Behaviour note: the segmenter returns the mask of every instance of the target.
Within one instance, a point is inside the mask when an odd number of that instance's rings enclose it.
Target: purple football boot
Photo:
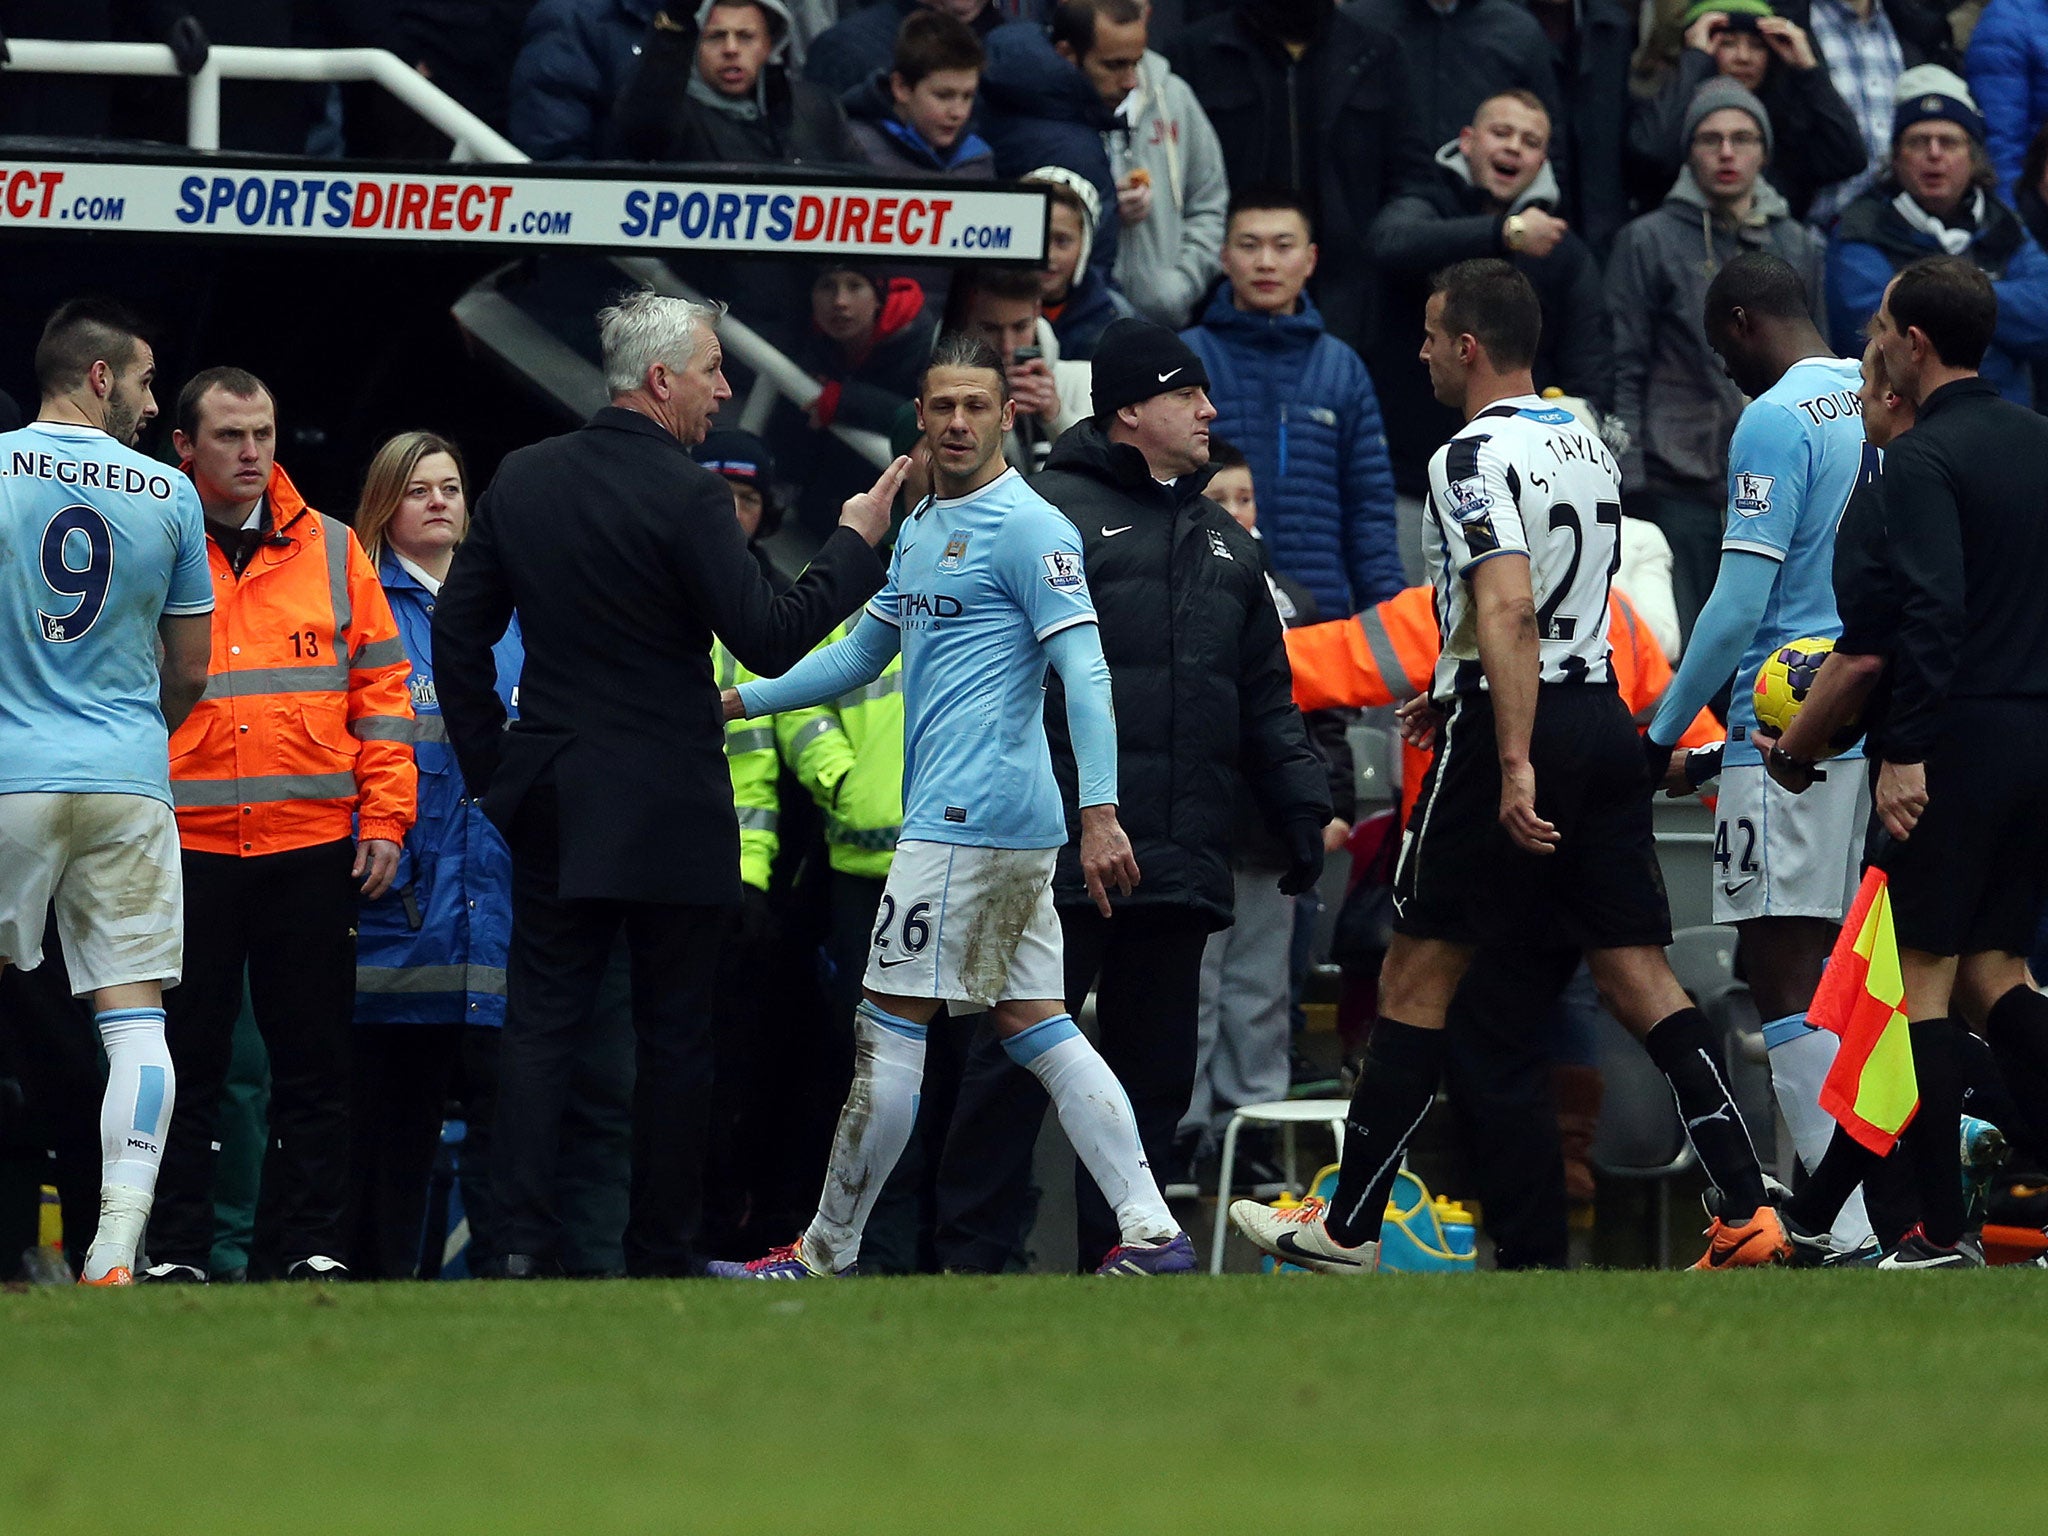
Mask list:
[[[749,1280],[800,1280],[822,1278],[848,1278],[857,1274],[857,1265],[850,1265],[832,1275],[812,1267],[803,1257],[800,1239],[794,1243],[773,1249],[763,1257],[745,1262],[711,1261],[706,1266],[707,1274],[713,1278]]]
[[[1190,1239],[1183,1231],[1166,1242],[1155,1244],[1121,1244],[1111,1250],[1095,1273],[1101,1276],[1140,1276],[1191,1273],[1197,1268],[1196,1256]]]

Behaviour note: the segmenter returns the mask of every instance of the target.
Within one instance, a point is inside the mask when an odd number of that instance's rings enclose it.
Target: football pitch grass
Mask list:
[[[652,1282],[22,1291],[0,1299],[0,1530],[179,1533],[1097,1532],[1736,1531],[2035,1527],[2048,1503],[2048,1274],[2012,1270],[1965,1274],[1790,1273],[1391,1277],[1361,1283],[1247,1276],[1133,1283],[1040,1277],[760,1285]]]

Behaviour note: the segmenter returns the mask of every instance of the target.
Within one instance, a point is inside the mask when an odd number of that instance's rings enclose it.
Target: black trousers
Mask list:
[[[456,1103],[468,1125],[462,1149],[466,1211],[473,1235],[491,1229],[488,1212],[477,1208],[478,1172],[487,1169],[499,1028],[458,1023],[379,1023],[355,1025],[351,1127],[351,1177],[348,1250],[352,1276],[359,1279],[408,1279],[420,1272],[429,1180],[448,1109]]]
[[[105,1082],[90,1003],[73,997],[54,920],[46,924],[43,965],[29,973],[10,966],[0,971],[0,1095],[9,1095],[8,1077],[17,1081],[22,1098],[19,1118],[0,1107],[0,1161],[19,1161],[21,1205],[0,1214],[0,1275],[12,1273],[12,1256],[35,1240],[41,1185],[51,1183],[59,1192],[67,1259],[75,1270],[81,1268],[97,1226],[101,1168],[98,1116]]]
[[[1061,908],[1067,1003],[1076,1013],[1092,986],[1097,992],[1098,1047],[1128,1093],[1148,1160],[1156,1170],[1165,1166],[1176,1126],[1189,1105],[1196,1061],[1199,972],[1211,920],[1188,908],[1131,907],[1106,920],[1092,907]],[[1034,1147],[1049,1099],[1034,1074],[1009,1061],[991,1023],[975,1032],[941,1162],[937,1191],[937,1253],[944,1268],[990,1274],[1017,1267],[1024,1250],[1034,1206],[1030,1180]],[[1078,1269],[1091,1272],[1120,1238],[1113,1214],[1084,1167],[1076,1166]]]
[[[219,1106],[245,986],[271,1062],[268,1144],[251,1272],[271,1275],[312,1254],[348,1259],[344,1217],[348,1189],[350,1062],[358,891],[351,875],[355,845],[347,839],[281,853],[247,857],[186,851],[182,856],[186,915],[184,979],[165,993],[167,1039],[179,1083],[148,1233],[149,1259],[207,1268],[214,1235],[213,1187]]]
[[[1445,1073],[1454,1119],[1466,1149],[1476,1191],[1501,1269],[1564,1268],[1568,1263],[1567,1201],[1552,1071],[1559,999],[1580,964],[1581,952],[1573,947],[1520,949],[1482,948],[1455,994],[1447,1018]]]
[[[719,948],[730,918],[727,907],[566,898],[559,895],[559,828],[553,786],[542,784],[529,793],[512,828],[514,920],[493,1154],[499,1252],[557,1257],[560,1226],[553,1201],[571,1063],[593,1023],[593,1006],[615,939],[623,932],[628,950],[636,1042],[631,1175],[623,1255],[629,1275],[684,1275],[701,1269],[696,1247],[702,1212],[704,1159],[714,1058],[711,1005]]]

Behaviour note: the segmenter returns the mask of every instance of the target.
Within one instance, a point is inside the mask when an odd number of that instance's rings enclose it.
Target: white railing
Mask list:
[[[296,49],[217,45],[211,48],[205,65],[188,80],[188,146],[197,150],[218,150],[220,134],[220,84],[224,79],[325,83],[371,82],[380,86],[453,141],[453,159],[514,163],[529,163],[528,155],[390,52],[376,49]],[[160,44],[10,38],[7,72],[174,78],[182,74],[170,47]],[[730,316],[719,327],[724,350],[757,375],[742,417],[755,432],[764,427],[776,394],[787,398],[800,410],[807,410],[821,392],[818,383],[746,324]],[[660,291],[694,299],[700,297],[658,259],[621,257],[612,263],[633,279]],[[835,425],[829,430],[878,467],[890,462],[887,441],[878,434]]]
[[[381,49],[300,49],[214,45],[204,66],[188,80],[187,142],[192,149],[219,149],[221,82],[226,79],[326,83],[372,82],[382,87],[455,143],[453,159],[522,162],[528,159],[517,147],[395,56]],[[9,39],[12,72],[157,77],[176,77],[181,74],[172,50],[163,44]]]

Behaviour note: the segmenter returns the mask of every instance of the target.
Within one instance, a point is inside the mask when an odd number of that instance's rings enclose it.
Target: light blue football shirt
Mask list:
[[[1859,475],[1864,443],[1857,361],[1811,357],[1789,367],[1778,383],[1744,409],[1730,449],[1729,505],[1722,549],[1764,555],[1780,563],[1766,611],[1738,666],[1730,707],[1730,736],[1724,763],[1759,764],[1761,756],[1747,738],[1756,725],[1751,691],[1760,665],[1779,646],[1805,637],[1837,637],[1841,630],[1832,583],[1835,534]],[[1861,757],[1860,745],[1842,756]]]
[[[869,602],[868,613],[900,629],[905,701],[905,812],[901,838],[979,847],[1046,848],[1063,846],[1068,832],[1042,720],[1047,662],[1041,642],[1062,630],[1098,620],[1085,581],[1079,531],[1011,469],[968,497],[928,500],[901,525],[886,587]]]
[[[161,617],[206,614],[214,607],[201,505],[190,478],[85,425],[39,422],[0,437],[0,792],[132,793],[170,802],[167,728],[159,705],[158,624]]]

